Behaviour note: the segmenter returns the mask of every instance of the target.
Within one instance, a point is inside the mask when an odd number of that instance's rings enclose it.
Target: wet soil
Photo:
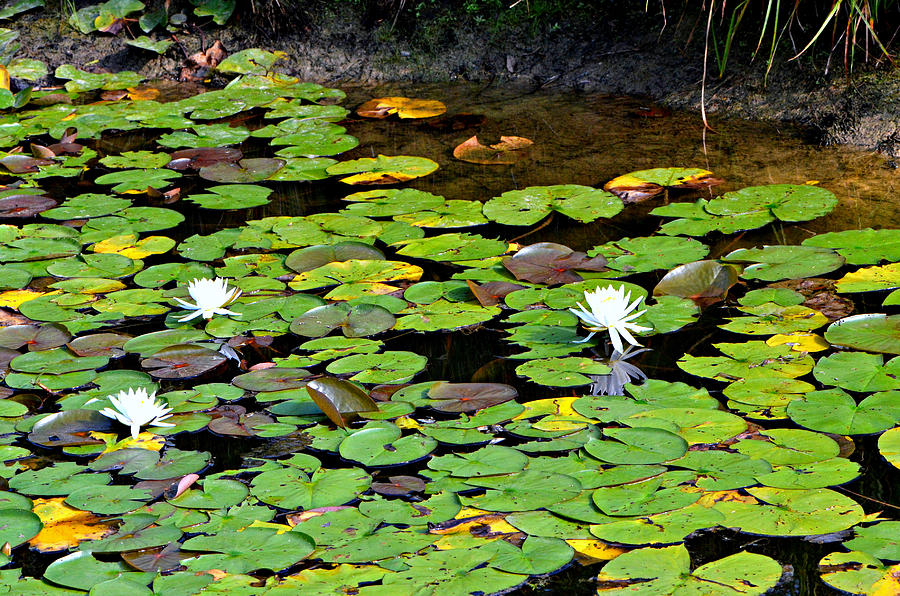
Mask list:
[[[14,24],[21,34],[22,48],[17,56],[43,59],[52,68],[67,62],[89,70],[135,70],[149,78],[177,78],[186,56],[220,39],[231,53],[251,46],[285,51],[289,56],[280,69],[305,79],[335,85],[351,83],[464,81],[523,86],[535,90],[560,90],[642,96],[667,107],[700,111],[705,19],[700,13],[661,16],[654,7],[644,12],[642,2],[594,13],[589,10],[561,20],[491,23],[462,11],[456,13],[414,14],[403,2],[386,5],[375,11],[356,2],[301,3],[299,14],[253,14],[249,8],[238,8],[227,27],[194,27],[177,35],[178,43],[162,56],[123,44],[127,31],[115,37],[102,34],[82,35],[63,24],[66,19],[51,6],[20,17]],[[881,152],[891,167],[900,155],[900,67],[857,63],[850,78],[845,75],[838,50],[833,56],[809,54],[787,63],[788,51],[781,52],[767,78],[765,60],[752,60],[752,47],[735,46],[723,79],[710,74],[705,91],[707,114],[765,121],[788,121],[805,126],[812,141],[824,144],[850,144]]]

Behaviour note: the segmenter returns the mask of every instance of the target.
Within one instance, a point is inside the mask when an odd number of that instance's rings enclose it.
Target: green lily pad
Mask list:
[[[769,212],[781,221],[793,222],[810,220],[830,213],[838,203],[838,199],[829,190],[809,185],[774,184],[769,185],[749,187],[725,193],[721,197],[711,200],[706,208],[708,212],[721,216],[737,216],[764,211]]]
[[[799,536],[813,534],[824,534],[848,529],[863,519],[864,513],[861,507],[851,499],[837,492],[826,489],[799,490],[760,487],[745,489],[753,496],[766,504],[729,501],[716,503],[713,507],[725,516],[722,526],[735,527],[745,533],[778,536]]]
[[[900,354],[900,316],[873,313],[846,317],[831,324],[825,332],[825,339],[829,342],[836,345],[855,349],[892,354]]]
[[[348,174],[352,174],[340,180],[348,184],[393,184],[424,176],[438,169],[438,164],[428,158],[407,156],[390,156],[380,155],[375,158],[364,158],[336,163],[325,170],[330,175],[342,176]]]
[[[315,545],[311,538],[299,532],[290,532],[280,533],[276,530],[268,528],[247,528],[241,531],[224,531],[212,536],[198,536],[188,539],[182,546],[182,550],[221,553],[203,555],[183,561],[189,570],[196,571],[211,569],[220,569],[229,573],[244,573],[259,569],[281,570],[302,560],[314,550]]]
[[[587,252],[589,257],[602,256],[607,260],[607,267],[628,274],[633,274],[662,269],[669,269],[675,266],[701,260],[707,255],[709,248],[697,240],[664,236],[652,236],[648,237],[626,238],[595,247]]]
[[[157,189],[164,188],[172,184],[172,180],[182,177],[179,172],[165,169],[135,169],[133,170],[125,170],[102,175],[94,181],[99,185],[114,184],[112,191],[120,193],[130,191],[144,191],[150,188]]]
[[[743,248],[733,251],[724,257],[724,261],[747,263],[755,263],[744,268],[741,277],[748,279],[759,279],[767,281],[775,281],[783,279],[792,279],[822,275],[840,268],[844,263],[844,258],[830,249],[807,246],[766,246],[762,248],[747,249]]]
[[[529,511],[567,501],[577,496],[582,491],[578,481],[567,475],[525,470],[512,474],[480,478],[468,478],[466,484],[487,489],[485,495],[461,499],[464,505],[489,511]]]
[[[788,414],[797,424],[813,430],[844,435],[855,434],[874,434],[893,427],[900,418],[900,391],[885,391],[872,394],[857,404],[853,398],[839,389],[809,392],[788,405]]]
[[[896,378],[900,370],[900,357],[894,358],[885,363],[883,357],[879,354],[870,354],[859,352],[839,352],[820,359],[816,364],[814,375],[818,381],[827,385],[831,385],[854,391],[882,391],[896,389],[900,389],[900,379]]]
[[[847,264],[860,265],[874,265],[883,260],[894,262],[900,260],[900,230],[892,229],[884,229],[874,230],[870,228],[856,230],[848,230],[820,234],[803,240],[802,245],[829,248],[837,252],[846,259]]]
[[[655,428],[609,428],[604,431],[604,436],[614,440],[591,440],[584,447],[589,454],[603,461],[615,464],[654,464],[676,459],[684,455],[687,449],[687,443],[683,438],[666,430]]]
[[[547,358],[529,361],[516,367],[516,373],[538,384],[556,387],[566,387],[590,384],[592,380],[588,375],[601,375],[608,374],[611,369],[606,365],[592,359],[581,357],[565,357],[561,358]]]
[[[342,457],[350,460],[359,462],[367,466],[385,466],[411,462],[427,456],[437,447],[437,442],[433,439],[416,434],[403,436],[401,430],[391,423],[381,423],[381,425],[368,427],[354,433],[346,438],[341,442],[339,450]]]
[[[624,206],[620,198],[609,192],[585,186],[570,184],[571,185],[538,186],[507,192],[486,202],[483,207],[484,215],[491,220],[505,225],[533,225],[551,213],[557,211],[582,223],[589,223],[599,218],[611,218],[620,212]]]
[[[90,486],[75,490],[66,497],[66,502],[70,505],[79,509],[90,511],[101,514],[118,514],[130,512],[140,507],[151,498],[150,492],[145,490],[139,490],[124,486],[112,485],[98,491],[96,487]]]
[[[508,246],[505,242],[487,239],[477,235],[461,233],[450,233],[427,238],[409,240],[399,243],[404,245],[396,252],[400,255],[437,261],[462,261],[502,255],[507,250]]]
[[[622,593],[638,589],[650,594],[701,593],[708,590],[709,585],[721,586],[721,593],[737,591],[750,595],[762,595],[777,584],[782,574],[781,564],[766,556],[747,552],[742,552],[701,565],[692,571],[688,552],[683,544],[659,548],[644,548],[628,552],[606,564],[597,579],[601,590]]]
[[[202,208],[224,210],[249,208],[265,205],[270,202],[268,198],[273,191],[268,188],[250,184],[227,184],[229,185],[216,186],[208,188],[211,193],[190,195],[184,199],[195,203]]]

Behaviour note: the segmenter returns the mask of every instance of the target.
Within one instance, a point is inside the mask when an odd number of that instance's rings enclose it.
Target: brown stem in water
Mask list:
[[[550,224],[553,220],[555,213],[551,213],[544,222],[539,225],[533,229],[521,235],[511,239],[509,242],[511,243],[528,236],[544,228]]]

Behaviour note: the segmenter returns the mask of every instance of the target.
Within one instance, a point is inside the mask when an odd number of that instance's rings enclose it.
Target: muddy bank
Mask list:
[[[395,81],[434,82],[459,80],[501,84],[516,83],[528,87],[645,96],[668,107],[699,110],[703,60],[703,22],[694,15],[671,16],[662,31],[662,16],[635,10],[599,15],[579,14],[566,21],[493,25],[465,14],[416,15],[388,8],[375,15],[351,4],[325,3],[281,23],[280,31],[273,32],[271,24],[240,9],[226,27],[195,28],[177,36],[180,43],[161,56],[125,45],[122,39],[101,34],[84,36],[62,24],[64,19],[50,10],[29,13],[14,23],[23,41],[19,55],[42,59],[52,67],[69,62],[86,69],[135,70],[150,78],[175,78],[187,55],[220,38],[230,52],[256,46],[286,52],[290,56],[281,69],[306,79],[334,84]],[[826,75],[826,56],[810,56],[788,63],[783,55],[765,81],[765,66],[760,59],[752,63],[747,49],[736,48],[723,78],[709,77],[705,106],[709,115],[801,123],[817,142],[855,145],[878,151],[892,161],[900,156],[900,69],[859,65],[849,80],[835,63]]]

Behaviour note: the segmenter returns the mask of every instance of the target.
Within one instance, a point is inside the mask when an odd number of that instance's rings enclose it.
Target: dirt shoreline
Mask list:
[[[252,47],[284,51],[290,56],[281,69],[304,79],[337,85],[342,83],[490,81],[569,91],[645,96],[667,107],[699,111],[703,60],[703,34],[695,19],[685,17],[661,30],[660,16],[632,11],[587,21],[544,25],[539,31],[525,25],[497,29],[464,15],[448,18],[414,18],[401,12],[397,18],[366,23],[367,17],[350,5],[334,4],[335,8],[304,16],[303,24],[276,35],[259,28],[249,13],[239,11],[227,27],[208,26],[177,37],[183,49],[173,45],[164,57],[125,45],[121,37],[96,34],[85,36],[63,25],[64,18],[48,9],[25,14],[9,26],[18,29],[23,47],[16,56],[42,59],[53,68],[67,62],[88,70],[134,70],[149,78],[176,78],[184,60],[184,52],[192,53],[219,38],[230,52]],[[816,142],[854,145],[882,153],[893,168],[900,155],[900,68],[858,66],[849,80],[837,66],[826,76],[824,56],[786,63],[784,55],[765,81],[762,60],[751,61],[747,49],[735,48],[723,80],[711,77],[706,88],[706,111],[710,115],[769,121],[787,121],[805,125]]]

